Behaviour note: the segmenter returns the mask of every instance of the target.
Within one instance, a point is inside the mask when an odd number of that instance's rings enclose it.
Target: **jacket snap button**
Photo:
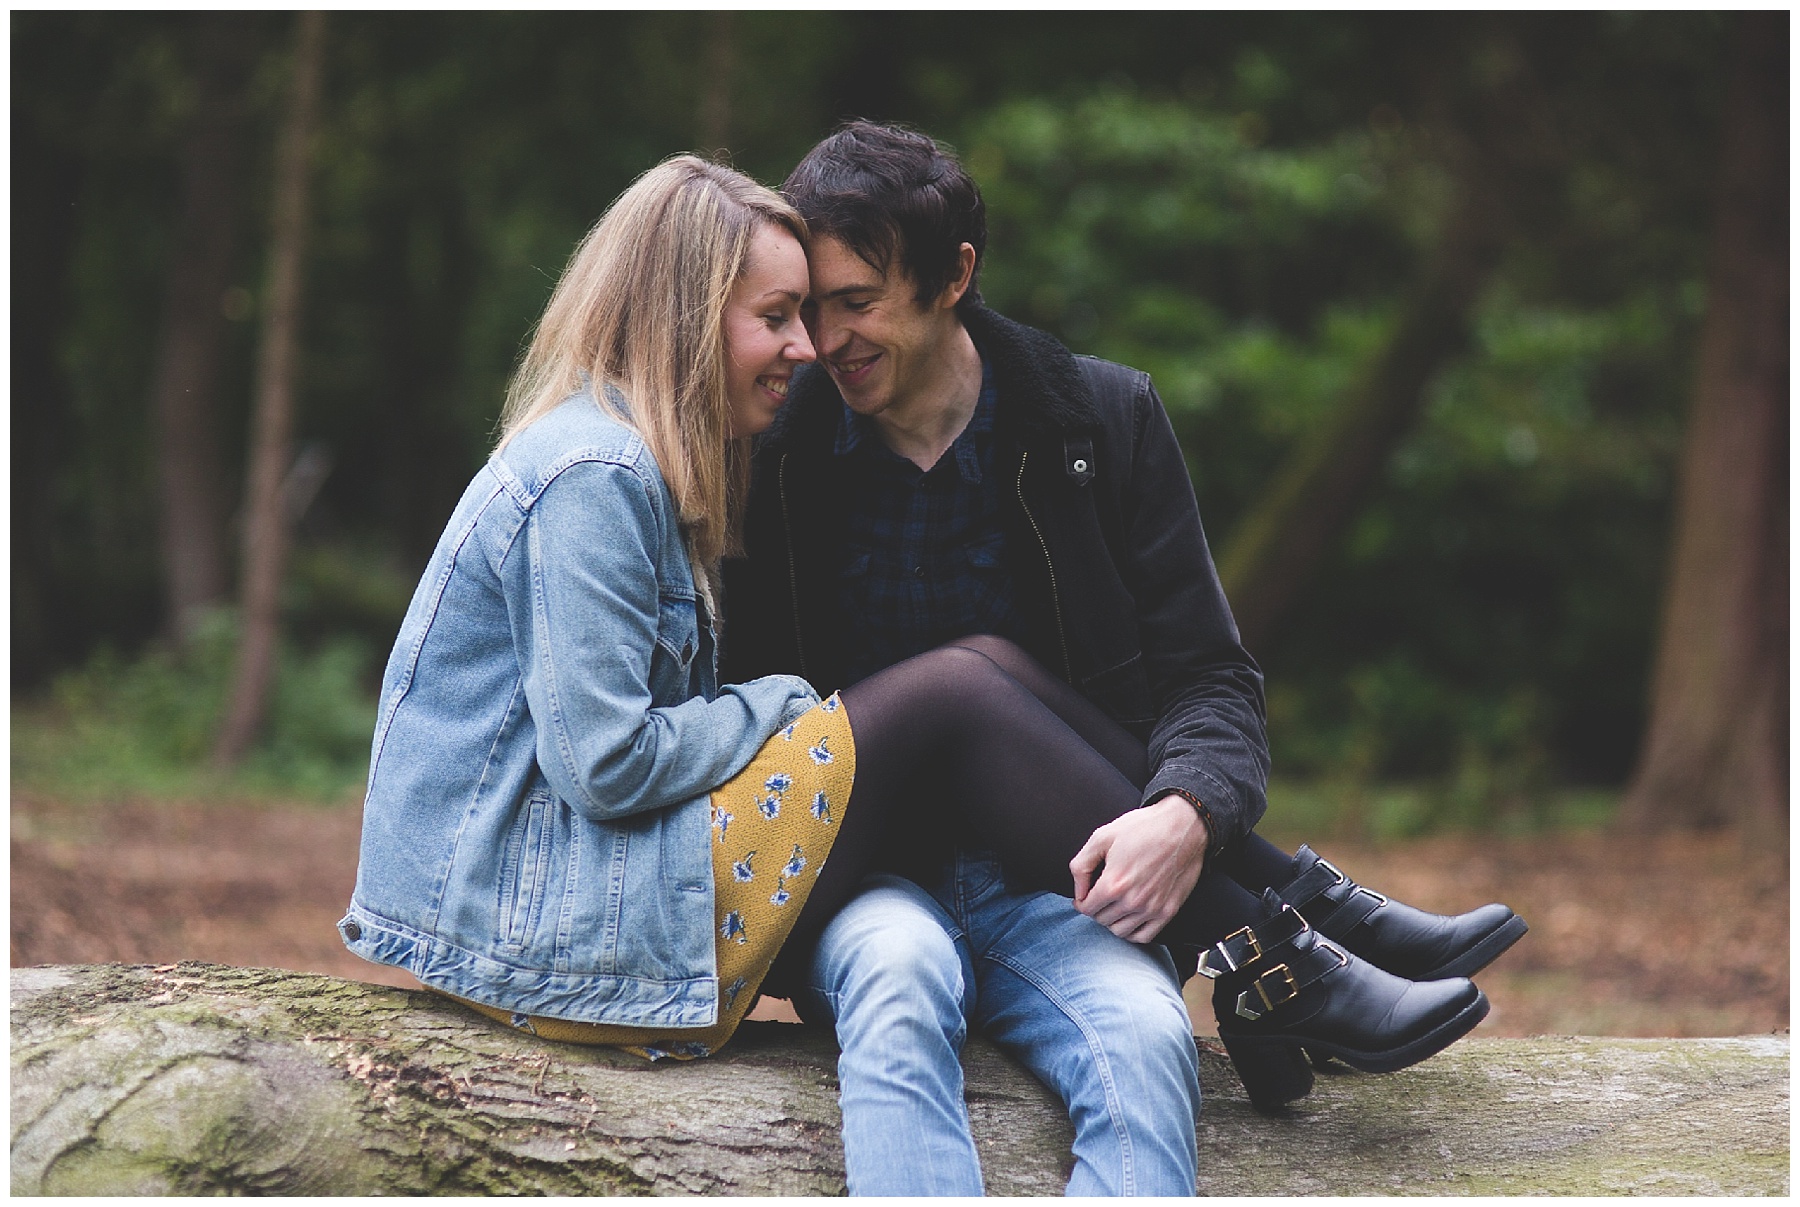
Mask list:
[[[353,921],[344,923],[342,930],[344,935],[348,940],[353,941],[359,940],[362,932],[359,925]]]
[[[1088,462],[1084,459],[1076,459],[1072,464],[1072,469],[1077,473],[1083,473],[1087,471],[1088,467]]]

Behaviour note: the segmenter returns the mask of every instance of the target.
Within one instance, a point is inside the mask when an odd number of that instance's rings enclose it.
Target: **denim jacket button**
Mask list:
[[[359,924],[353,921],[346,921],[342,927],[342,932],[345,938],[350,941],[356,941],[360,939],[362,933]]]

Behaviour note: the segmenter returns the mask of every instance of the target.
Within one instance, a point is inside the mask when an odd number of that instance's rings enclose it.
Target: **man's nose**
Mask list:
[[[806,328],[817,355],[828,356],[837,348],[848,341],[848,334],[841,325],[828,319],[823,308],[816,308],[806,318]]]

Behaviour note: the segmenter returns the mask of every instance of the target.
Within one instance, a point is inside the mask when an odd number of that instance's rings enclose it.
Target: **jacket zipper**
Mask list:
[[[1041,530],[1026,501],[1023,487],[1023,483],[1028,452],[1022,452],[1016,484],[1017,497],[1043,552],[1050,583],[1053,608],[1063,665],[1065,682],[1073,683],[1073,678],[1060,603],[1060,599],[1054,567],[1048,547]]]
[[[787,548],[790,592],[797,657],[802,677],[810,678],[807,668],[801,631],[800,610],[798,594],[795,550],[787,496],[785,474],[788,454],[783,454],[778,467],[778,490]]]

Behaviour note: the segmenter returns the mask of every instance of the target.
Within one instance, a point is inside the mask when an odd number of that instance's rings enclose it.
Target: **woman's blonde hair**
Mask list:
[[[501,420],[500,446],[589,382],[602,407],[634,428],[648,445],[675,500],[696,567],[712,568],[725,553],[739,550],[741,511],[749,470],[748,440],[731,438],[725,383],[724,311],[733,286],[744,270],[753,236],[766,223],[782,227],[804,242],[805,226],[797,212],[776,193],[731,169],[690,155],[677,155],[642,174],[611,206],[582,241],[559,280],[509,389]],[[615,386],[628,401],[630,415],[621,414],[606,396],[605,385]]]

